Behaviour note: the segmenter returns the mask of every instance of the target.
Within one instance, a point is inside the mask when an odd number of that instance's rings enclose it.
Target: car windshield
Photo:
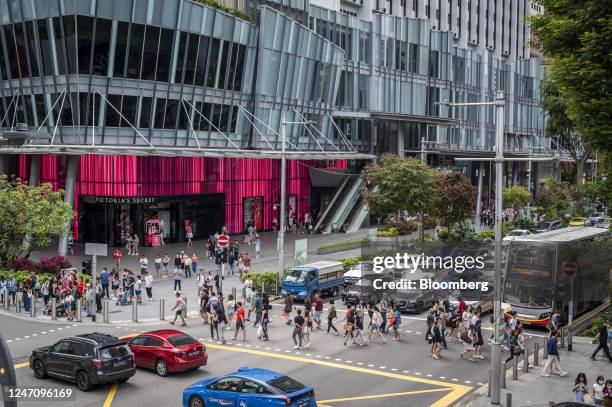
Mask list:
[[[179,335],[168,338],[167,339],[174,347],[178,347],[187,345],[198,344],[199,342],[194,338],[188,335],[182,334],[184,335]]]
[[[548,228],[552,225],[553,222],[549,222],[545,221],[544,222],[540,222],[537,226],[537,228],[543,229]]]
[[[119,345],[111,346],[100,349],[100,357],[104,360],[109,360],[120,357],[125,356],[130,354],[131,352],[128,346],[124,344]]]
[[[355,284],[357,286],[365,287],[369,287],[373,285],[372,281],[368,279],[364,278],[360,278]]]
[[[270,380],[268,384],[281,391],[284,393],[292,393],[301,390],[305,388],[305,386],[299,382],[287,376],[283,376],[278,378]]]
[[[508,236],[521,236],[525,234],[525,232],[520,230],[515,230],[508,233]]]
[[[606,223],[607,223],[611,220],[608,218],[602,218],[600,219],[595,223],[601,224]]]
[[[373,271],[373,263],[358,263],[353,269],[353,270],[368,271]]]
[[[307,274],[307,272],[302,270],[290,270],[285,276],[284,282],[295,283],[301,283],[305,281]]]

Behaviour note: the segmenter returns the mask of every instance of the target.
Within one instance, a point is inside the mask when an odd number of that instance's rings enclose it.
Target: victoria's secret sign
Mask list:
[[[91,197],[84,197],[85,202],[91,203],[102,204],[149,204],[158,202],[158,197],[97,197],[99,196]]]

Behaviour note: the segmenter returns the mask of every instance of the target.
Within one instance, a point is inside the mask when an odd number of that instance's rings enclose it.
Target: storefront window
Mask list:
[[[243,230],[247,230],[249,225],[253,225],[258,232],[264,228],[263,213],[263,196],[258,196],[256,197],[252,197],[244,198],[243,203]]]

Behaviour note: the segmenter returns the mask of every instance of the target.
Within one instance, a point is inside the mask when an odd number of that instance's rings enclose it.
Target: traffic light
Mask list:
[[[92,271],[92,264],[91,260],[86,260],[82,262],[82,271],[84,274],[88,274],[91,275]]]

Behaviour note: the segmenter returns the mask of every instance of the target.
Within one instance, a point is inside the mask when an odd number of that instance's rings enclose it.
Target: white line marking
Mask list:
[[[406,374],[411,373],[409,371],[405,370],[401,371],[404,373],[408,373]]]
[[[453,378],[450,380],[457,382],[458,382],[458,379],[454,378]]]
[[[372,364],[368,364],[368,367],[374,367],[374,365]]]
[[[384,366],[379,366],[380,369],[386,369],[386,367]]]
[[[417,375],[421,375],[421,373],[420,372],[416,372],[413,374]]]

